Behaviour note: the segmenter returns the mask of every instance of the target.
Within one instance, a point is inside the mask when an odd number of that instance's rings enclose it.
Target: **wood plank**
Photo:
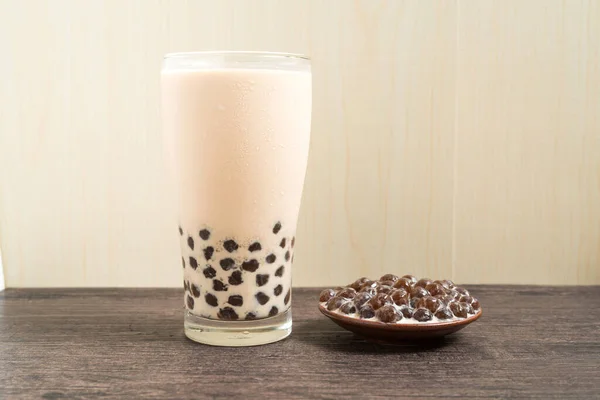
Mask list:
[[[365,398],[367,392],[371,398],[492,398],[587,399],[596,398],[600,390],[600,287],[478,286],[468,287],[480,300],[485,314],[479,321],[442,341],[426,344],[381,345],[368,342],[343,330],[318,312],[316,299],[319,289],[294,289],[294,331],[288,339],[271,345],[248,348],[217,348],[197,344],[184,338],[180,289],[8,289],[0,294],[0,398],[174,398],[279,398],[294,399],[317,398]]]
[[[462,282],[526,283],[545,284],[600,284],[600,4],[595,1],[491,1],[459,2],[458,69],[458,98],[455,207],[455,280]]]

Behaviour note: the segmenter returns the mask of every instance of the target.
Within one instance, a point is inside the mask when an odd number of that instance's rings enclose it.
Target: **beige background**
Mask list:
[[[600,283],[600,0],[401,1],[351,0],[276,1],[28,0],[0,0],[0,239],[7,286],[181,286],[175,219],[168,201],[161,149],[158,82],[161,57],[165,52],[213,49],[236,49],[302,52],[313,57],[314,89],[313,137],[298,237],[294,282],[297,286],[345,283],[356,277],[391,272],[454,278],[458,282],[566,284]]]

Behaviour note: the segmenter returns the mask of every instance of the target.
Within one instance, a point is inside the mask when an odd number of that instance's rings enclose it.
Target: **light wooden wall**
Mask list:
[[[158,82],[161,57],[165,52],[214,49],[290,51],[310,54],[313,58],[314,115],[311,151],[299,230],[294,282],[297,286],[345,283],[358,276],[393,272],[453,278],[460,282],[566,284],[600,283],[600,0],[357,1],[345,0],[280,1],[262,0],[159,1],[147,0],[0,0],[0,242],[7,286],[181,286],[175,219],[168,198],[161,149]]]

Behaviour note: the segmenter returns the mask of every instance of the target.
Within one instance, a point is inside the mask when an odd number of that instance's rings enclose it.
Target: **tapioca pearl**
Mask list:
[[[258,242],[253,242],[248,248],[249,251],[252,252],[260,251],[262,248],[261,244]]]
[[[203,251],[205,259],[208,261],[211,259],[214,253],[214,248],[211,246],[207,246]]]
[[[240,318],[239,317],[233,308],[229,307],[225,307],[221,309],[220,309],[217,315],[218,319],[229,320],[237,320]]]
[[[284,267],[283,265],[281,266],[275,271],[274,275],[278,277],[282,277],[284,273]]]
[[[183,230],[180,225],[178,228],[180,235],[183,235]]]
[[[291,241],[291,247],[294,248],[295,244],[295,237],[293,237]]]
[[[231,240],[226,240],[223,244],[224,249],[231,253],[235,251],[239,248],[238,244],[233,240],[229,239]]]
[[[275,234],[279,233],[279,230],[280,232],[282,226],[280,222],[278,222],[274,225],[273,229],[273,233]]]
[[[258,292],[255,296],[257,300],[260,305],[264,305],[268,302],[270,298],[269,296],[262,292]]]
[[[286,238],[282,238],[281,243],[280,241],[280,246],[281,248],[285,248],[286,242]]]
[[[215,307],[219,304],[218,303],[217,297],[210,293],[207,293],[205,296],[205,300],[208,305]]]
[[[232,305],[233,306],[238,306],[238,307],[243,305],[243,297],[240,295],[233,295],[228,297],[228,303]]]
[[[194,257],[190,256],[189,259],[189,263],[191,268],[195,270],[197,269],[198,265],[197,261]]]
[[[245,261],[242,263],[241,268],[246,271],[250,272],[254,272],[258,269],[259,265],[258,261],[254,259],[250,259],[252,260]]]
[[[279,312],[277,307],[275,306],[273,306],[269,312],[269,317],[271,317],[277,315],[278,313]]]
[[[286,306],[289,302],[291,297],[291,289],[288,289],[288,291],[284,299],[284,303]]]
[[[192,282],[189,286],[190,289],[193,296],[193,297],[198,298],[200,295],[200,291],[198,287],[194,284]]]
[[[285,260],[288,261],[289,261],[291,256],[290,251],[286,251],[285,256]]]
[[[261,286],[263,286],[268,283],[269,279],[269,275],[267,274],[257,274],[256,277],[256,285],[260,287]]]
[[[231,276],[229,276],[228,281],[230,284],[235,286],[239,285],[243,283],[242,275],[241,271],[237,270],[233,272]]]
[[[214,280],[213,281],[213,290],[218,291],[227,291],[227,285],[226,285],[221,281],[216,279]]]
[[[194,300],[191,296],[187,295],[186,300],[186,304],[188,309],[193,310],[194,308]]]
[[[206,229],[203,229],[199,231],[199,236],[204,240],[208,240],[210,237],[210,231]]]
[[[234,267],[235,266],[235,262],[233,259],[229,258],[225,258],[220,261],[220,265],[223,270],[228,271]]]
[[[181,260],[182,258],[182,265],[184,269],[185,267],[185,260],[182,256]]]
[[[207,265],[207,266],[203,271],[204,276],[207,278],[211,279],[215,277],[216,275],[216,270],[209,265]]]
[[[453,314],[447,307],[443,306],[443,307],[438,309],[435,313],[434,316],[441,320],[451,319],[453,318]]]
[[[192,237],[190,236],[189,238],[188,236],[187,243],[191,250],[194,250],[194,241]]]
[[[274,292],[275,296],[277,296],[281,295],[281,294],[283,290],[283,286],[282,285],[278,285],[274,288]]]
[[[255,320],[256,318],[256,314],[252,312],[251,312],[247,313],[247,314],[245,318],[247,320]]]
[[[413,317],[414,319],[420,322],[425,322],[431,320],[433,316],[431,312],[428,309],[424,308],[420,308],[415,311],[414,310]]]
[[[267,259],[265,259],[267,263],[271,264],[275,262],[276,260],[276,256],[274,254],[270,254],[265,258]]]

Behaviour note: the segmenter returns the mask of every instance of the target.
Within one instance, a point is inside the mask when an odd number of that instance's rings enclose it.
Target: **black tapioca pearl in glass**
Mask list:
[[[391,304],[392,302],[390,296],[384,293],[377,293],[370,301],[369,299],[369,304],[376,310],[380,308],[385,305]]]
[[[458,292],[460,294],[464,296],[468,296],[470,295],[468,291],[465,289],[461,287],[455,287],[454,290]]]
[[[424,308],[420,308],[415,311],[414,310],[413,317],[414,319],[420,322],[424,322],[429,321],[432,319],[433,315],[428,309]]]
[[[337,296],[332,298],[327,302],[327,308],[330,312],[331,311],[335,310],[341,307],[347,300],[347,299],[340,297]]]
[[[210,231],[207,230],[207,229],[203,229],[199,231],[199,236],[204,240],[208,240],[210,237]]]
[[[245,318],[245,320],[255,320],[256,318],[256,314],[251,312],[247,313],[247,314]]]
[[[190,256],[189,259],[189,263],[191,268],[195,270],[197,269],[198,265],[197,261],[194,257]]]
[[[409,294],[403,289],[395,289],[390,295],[390,297],[395,304],[399,306],[402,305],[408,305],[409,303]]]
[[[468,315],[467,308],[462,305],[461,303],[455,302],[450,302],[449,307],[452,312],[456,317],[463,318],[467,318]]]
[[[426,288],[431,282],[432,284],[432,280],[428,278],[422,278],[415,283],[414,286]]]
[[[255,297],[260,305],[264,305],[265,304],[269,301],[270,297],[264,293],[262,292],[258,292],[255,296]]]
[[[356,294],[356,295],[353,299],[353,301],[357,308],[359,309],[372,298],[372,294],[365,292],[361,292]]]
[[[198,298],[200,295],[200,291],[198,287],[194,284],[192,282],[189,286],[190,289],[193,296],[193,297]]]
[[[267,274],[257,274],[256,277],[256,285],[260,287],[261,286],[263,286],[268,283],[269,279],[269,275]]]
[[[281,285],[277,285],[274,289],[274,295],[277,296],[281,295],[281,294],[283,290],[283,286]]]
[[[238,320],[239,318],[238,314],[237,314],[233,308],[229,307],[223,307],[225,308],[220,309],[217,315],[219,319],[228,320]]]
[[[225,258],[225,259],[220,260],[220,265],[223,270],[228,271],[234,267],[235,266],[235,262],[233,259],[229,258]]]
[[[347,287],[348,288],[344,288],[338,292],[337,291],[337,296],[345,298],[350,299],[354,298],[356,296],[356,292],[354,289]]]
[[[233,295],[228,297],[228,303],[232,305],[233,306],[242,306],[243,304],[243,297],[240,295]]]
[[[216,270],[209,265],[207,267],[203,269],[203,274],[205,277],[210,279],[215,277],[216,275]]]
[[[282,238],[282,239],[279,245],[280,245],[281,248],[285,248],[286,244],[286,238]]]
[[[214,248],[211,246],[207,246],[203,251],[205,259],[208,261],[211,259],[214,253]]]
[[[412,288],[413,285],[411,280],[407,278],[400,278],[394,283],[393,287],[398,289],[400,288],[404,289],[408,292],[409,292],[413,289]]]
[[[327,301],[335,296],[335,291],[331,289],[326,289],[320,292],[319,301],[322,302],[327,302]]]
[[[262,248],[261,244],[258,242],[253,242],[248,248],[249,251],[252,252],[260,251]]]
[[[425,308],[429,310],[430,312],[434,313],[440,308],[441,304],[440,300],[434,297],[430,296],[424,296],[426,297],[422,297],[417,305],[418,308]]]
[[[440,284],[436,283],[432,283],[426,286],[426,290],[428,290],[432,296],[440,295],[444,295],[446,289]]]
[[[429,292],[423,287],[419,286],[415,286],[410,293],[412,299],[413,298],[419,298],[424,297],[429,295]]]
[[[411,285],[413,285],[418,281],[416,277],[412,275],[408,274],[406,275],[405,275],[401,278],[405,278],[408,279],[411,283]]]
[[[224,249],[231,253],[235,251],[239,248],[239,246],[235,241],[230,239],[231,240],[226,240],[223,244]]]
[[[183,257],[181,258],[182,260],[182,265],[184,269],[185,267],[185,261]]]
[[[380,321],[387,323],[392,323],[396,322],[401,319],[402,319],[402,315],[397,312],[394,306],[390,305],[385,305],[377,310],[376,314]]]
[[[291,256],[290,251],[286,251],[285,256],[285,260],[288,261],[289,261]]]
[[[216,279],[214,280],[213,281],[213,290],[218,291],[227,291],[227,285],[222,282],[222,281]]]
[[[368,303],[361,307],[359,312],[360,314],[360,318],[367,319],[369,319],[375,317],[375,311],[372,306]]]
[[[178,228],[180,235],[183,235],[183,230],[180,225]]]
[[[277,315],[278,313],[279,312],[277,307],[275,306],[273,306],[269,312],[269,317],[271,317]]]
[[[194,239],[190,236],[189,238],[188,236],[187,243],[191,250],[194,250]]]
[[[352,314],[356,313],[357,309],[356,306],[353,301],[347,301],[340,307],[340,311],[345,314]]]
[[[258,269],[259,265],[258,261],[254,259],[250,259],[252,260],[245,261],[242,263],[241,268],[246,271],[250,272],[254,272]]]
[[[451,319],[453,318],[453,314],[447,307],[443,306],[437,310],[434,314],[438,319],[443,320]]]
[[[389,281],[393,282],[392,284],[392,286],[394,282],[398,281],[399,277],[393,274],[385,274],[380,278],[380,282],[381,280],[383,284],[384,281]]]
[[[229,284],[236,286],[242,284],[243,282],[242,275],[241,271],[237,270],[235,271],[234,271],[228,279]]]
[[[349,285],[347,285],[357,291],[359,291],[362,286],[362,285],[369,279],[365,277],[361,277]]]
[[[186,297],[186,304],[188,309],[193,310],[194,308],[194,302],[195,304],[193,297],[192,297],[188,295]]]
[[[280,232],[282,226],[280,222],[278,222],[274,225],[273,229],[273,233],[275,234],[279,233],[279,230]]]
[[[274,275],[277,277],[282,277],[284,273],[284,267],[283,265],[281,266],[275,271]]]
[[[214,307],[215,307],[219,304],[218,303],[217,297],[210,293],[206,293],[205,295],[205,299],[206,303]]]
[[[276,256],[274,254],[270,254],[266,257],[265,261],[269,264],[271,264],[275,262],[276,260]]]
[[[407,305],[403,305],[398,308],[398,311],[402,314],[404,318],[412,318],[413,313],[413,309],[411,308]]]
[[[291,298],[291,289],[288,289],[288,291],[284,299],[284,303],[286,306],[289,302]]]

